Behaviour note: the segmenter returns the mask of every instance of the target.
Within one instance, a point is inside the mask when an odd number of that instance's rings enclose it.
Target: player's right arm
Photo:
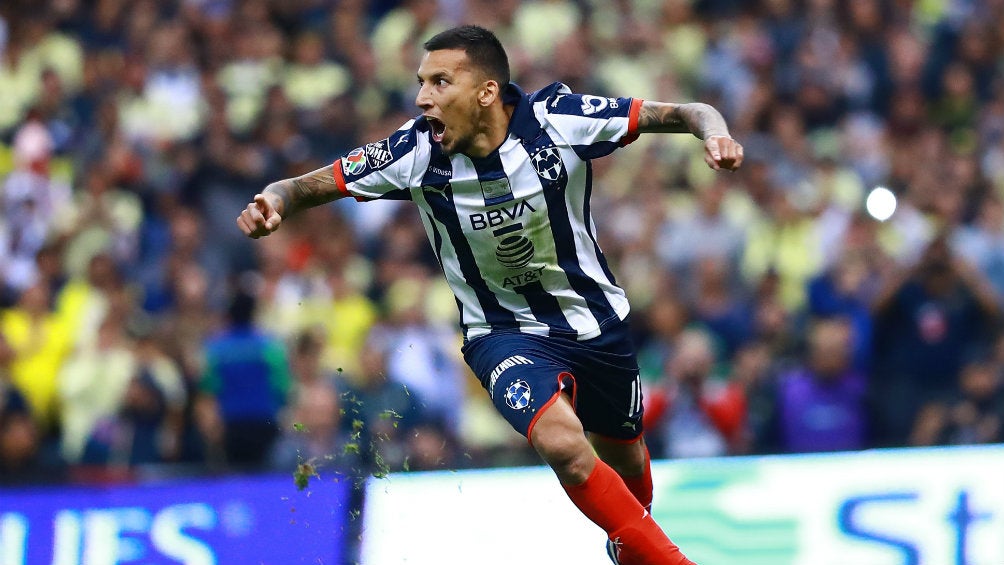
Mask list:
[[[333,201],[346,195],[339,187],[334,176],[334,165],[329,165],[298,177],[281,180],[270,184],[260,193],[256,194],[237,219],[238,227],[248,236],[256,239],[267,235],[277,230],[283,219],[301,210]]]
[[[428,157],[428,144],[425,144],[424,162],[415,157],[419,136],[429,136],[427,124],[410,120],[389,137],[351,150],[329,165],[298,177],[286,179],[269,184],[261,193],[256,194],[237,219],[238,227],[249,237],[257,239],[275,231],[284,219],[302,210],[327,203],[349,195],[360,201],[383,199],[406,200],[411,198],[409,187],[419,185]]]

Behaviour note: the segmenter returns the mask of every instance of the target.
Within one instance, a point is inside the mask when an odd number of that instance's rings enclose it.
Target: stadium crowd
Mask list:
[[[747,150],[745,166],[735,174],[709,172],[700,158],[701,145],[688,136],[652,136],[595,163],[592,207],[603,247],[635,307],[631,320],[640,352],[650,447],[655,458],[1004,442],[1004,104],[1004,3],[999,0],[403,0],[8,0],[0,9],[0,481],[111,480],[158,472],[293,469],[302,462],[359,476],[405,470],[537,463],[531,449],[498,417],[459,356],[456,308],[413,208],[390,202],[340,202],[311,210],[268,238],[248,241],[233,224],[248,198],[270,181],[314,170],[354,147],[382,138],[414,115],[415,77],[423,39],[457,22],[479,23],[497,32],[510,53],[515,80],[529,90],[560,80],[577,92],[673,101],[707,101],[720,109]],[[896,212],[884,222],[865,212],[865,197],[879,185],[897,196]]]

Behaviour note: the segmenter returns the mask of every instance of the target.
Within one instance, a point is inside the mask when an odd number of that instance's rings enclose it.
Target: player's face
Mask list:
[[[417,74],[420,88],[415,104],[420,107],[432,129],[433,139],[440,143],[446,154],[463,153],[470,148],[478,131],[482,109],[478,102],[479,96],[485,84],[481,74],[472,69],[469,58],[463,50],[457,49],[428,51],[423,58]]]

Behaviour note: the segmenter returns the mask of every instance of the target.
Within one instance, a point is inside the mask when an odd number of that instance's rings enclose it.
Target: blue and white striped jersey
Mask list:
[[[617,284],[596,241],[590,210],[591,176],[590,159],[603,156],[636,139],[641,100],[574,94],[565,85],[557,83],[528,95],[513,84],[504,89],[504,102],[515,105],[506,141],[485,159],[445,153],[433,139],[424,117],[412,120],[386,139],[350,151],[334,163],[334,176],[340,190],[358,200],[405,199],[414,201],[421,210],[424,226],[460,308],[460,321],[466,340],[495,331],[517,331],[583,340],[598,336],[606,325],[624,319],[630,309],[624,292]]]

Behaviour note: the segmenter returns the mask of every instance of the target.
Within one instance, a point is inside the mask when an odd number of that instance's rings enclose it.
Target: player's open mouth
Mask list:
[[[433,140],[438,143],[442,142],[445,134],[446,124],[436,118],[426,116],[426,119],[431,129]]]

